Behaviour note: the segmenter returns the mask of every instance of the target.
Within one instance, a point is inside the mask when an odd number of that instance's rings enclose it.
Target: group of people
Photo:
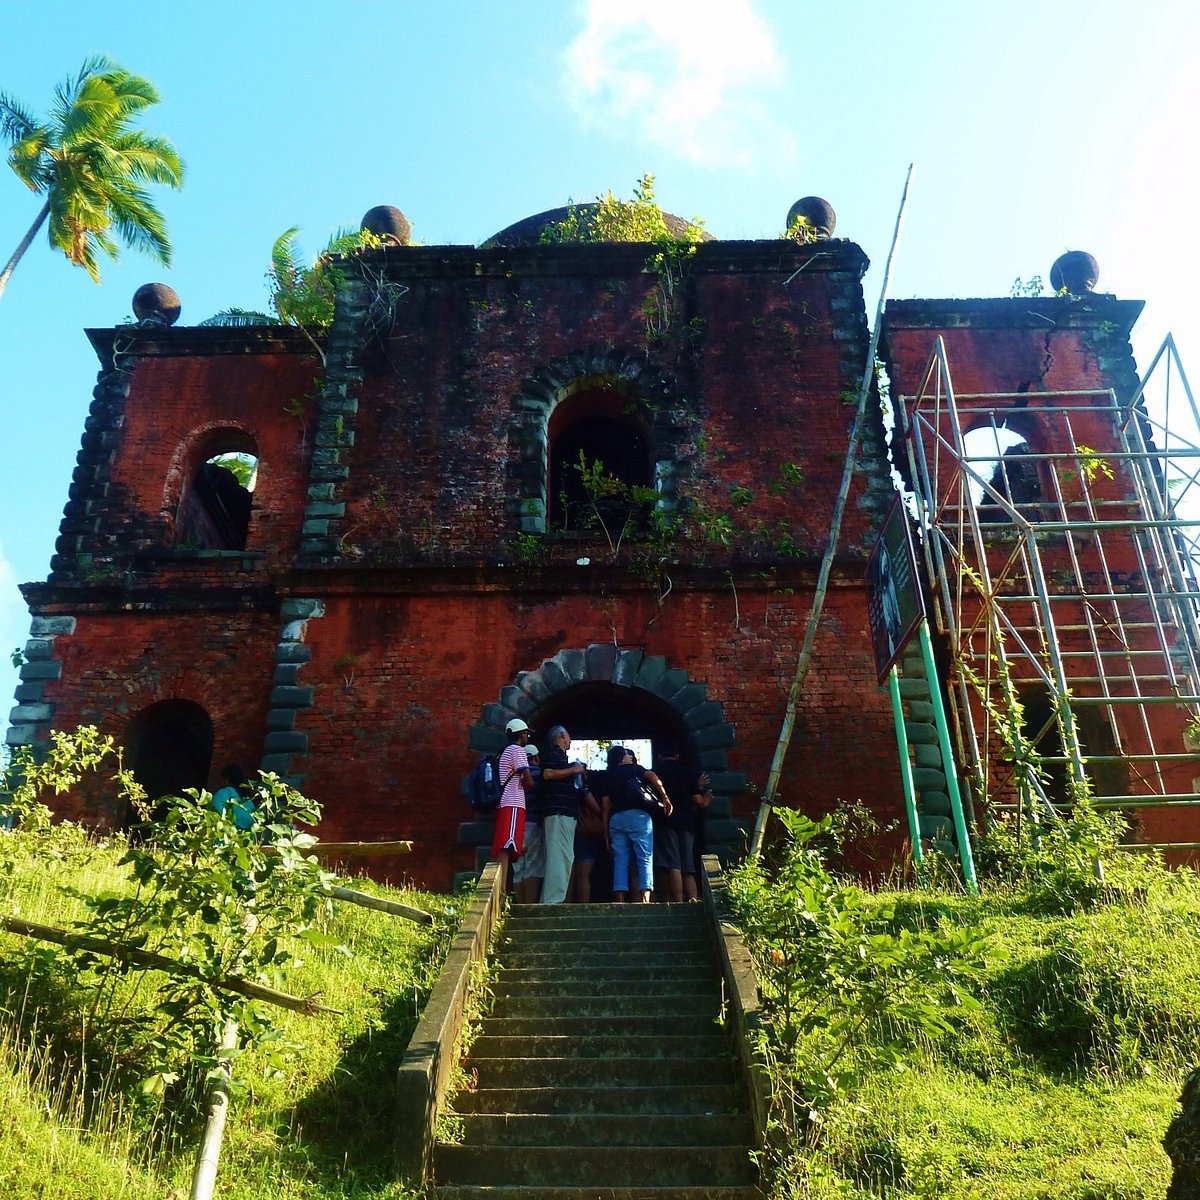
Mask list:
[[[639,764],[630,748],[614,744],[607,752],[607,770],[589,773],[584,763],[568,759],[571,735],[561,724],[549,729],[544,752],[530,744],[531,729],[521,718],[513,718],[506,726],[507,745],[498,762],[502,793],[496,815],[492,852],[506,878],[511,868],[515,900],[525,903],[591,902],[593,867],[605,852],[611,855],[613,867],[612,899],[616,902],[651,902],[657,874],[659,900],[678,902],[697,898],[696,841],[702,813],[712,799],[708,776],[691,771],[681,762],[677,746],[659,746],[654,771]]]

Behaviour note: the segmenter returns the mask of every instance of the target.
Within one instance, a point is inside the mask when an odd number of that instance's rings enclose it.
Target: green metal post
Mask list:
[[[931,640],[927,621],[921,621],[918,630],[925,669],[947,784],[947,790],[957,837],[963,874],[968,891],[974,895],[979,893],[969,832],[965,819],[945,710],[942,700]]]
[[[898,747],[902,783],[910,833],[912,855],[919,881],[924,884],[923,871],[924,857],[921,842],[919,819],[916,807],[915,791],[900,693],[897,667],[893,664],[888,676]]]

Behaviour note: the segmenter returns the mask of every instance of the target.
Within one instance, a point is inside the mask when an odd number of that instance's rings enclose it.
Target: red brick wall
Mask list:
[[[614,627],[621,645],[640,645],[703,684],[738,732],[728,763],[760,788],[765,783],[807,614],[808,597],[749,587],[734,596],[731,590],[674,592],[649,634],[644,627],[657,611],[652,593],[624,596],[615,608],[593,594],[575,592],[540,604],[505,593],[330,598],[323,617],[309,622],[307,642],[314,656],[299,681],[314,688],[314,707],[300,714],[296,727],[309,735],[309,755],[302,760],[306,791],[325,802],[326,838],[414,838],[417,851],[398,867],[423,882],[445,885],[453,870],[470,867],[473,853],[454,844],[457,824],[472,817],[458,785],[477,757],[467,749],[466,731],[514,678],[561,649],[611,641]],[[900,815],[902,802],[889,700],[875,682],[861,586],[854,580],[831,591],[780,792],[784,802],[820,814],[840,801],[862,800],[887,821]],[[742,796],[735,815],[751,815],[755,802]]]
[[[305,498],[313,406],[314,360],[287,354],[144,357],[134,365],[121,432],[111,470],[111,488],[103,517],[105,529],[115,535],[125,527],[126,535],[106,539],[113,550],[132,550],[127,529],[150,528],[150,545],[171,546],[179,497],[202,459],[199,448],[214,430],[241,429],[254,441],[260,462],[246,549],[265,552],[267,565],[277,568],[290,563],[295,553]],[[298,415],[288,415],[284,409],[296,405]]]
[[[190,700],[208,712],[214,727],[213,772],[209,785],[218,784],[216,774],[228,761],[254,768],[261,757],[272,665],[279,624],[274,614],[227,613],[109,614],[79,615],[75,633],[56,638],[54,655],[62,664],[62,680],[47,684],[46,699],[54,704],[54,725],[63,729],[92,723],[124,745],[132,721],[146,708],[162,700]],[[119,822],[120,816],[101,806],[101,789],[92,785],[55,803],[66,816]]]

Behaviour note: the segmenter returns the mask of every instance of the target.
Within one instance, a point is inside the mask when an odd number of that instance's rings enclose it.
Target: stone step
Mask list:
[[[436,1200],[762,1200],[762,1193],[753,1185],[723,1187],[679,1187],[674,1185],[639,1187],[602,1187],[588,1186],[582,1190],[576,1187],[538,1186],[525,1184],[503,1185],[473,1185],[459,1186],[447,1184],[432,1188],[430,1195]]]
[[[526,950],[508,949],[504,955],[503,966],[510,969],[536,969],[560,967],[573,970],[581,966],[593,967],[602,972],[612,967],[629,967],[636,970],[647,970],[666,962],[670,963],[672,969],[701,966],[715,972],[716,957],[713,950],[707,947],[688,950],[679,950],[667,955],[656,949],[626,948],[620,950],[596,951],[586,944],[578,943],[552,950],[542,948]]]
[[[509,1147],[500,1155],[494,1146],[441,1145],[434,1148],[434,1178],[457,1184],[487,1184],[502,1180],[507,1185],[548,1185],[587,1188],[586,1196],[593,1196],[595,1187],[622,1187],[654,1185],[661,1187],[688,1187],[746,1185],[754,1181],[756,1174],[746,1146],[715,1147],[667,1146],[628,1148],[616,1155],[608,1147],[584,1146]]]
[[[647,981],[677,981],[683,983],[712,983],[715,972],[714,962],[684,965],[657,956],[652,964],[612,964],[601,967],[584,959],[577,964],[559,965],[543,963],[532,966],[505,965],[500,969],[497,979],[499,984],[526,987],[537,987],[544,983],[558,983],[590,986],[598,981],[621,982],[627,985],[638,985]]]
[[[643,1059],[720,1057],[728,1054],[729,1042],[719,1031],[661,1036],[630,1033],[613,1036],[599,1035],[568,1036],[539,1034],[511,1036],[490,1034],[486,1030],[471,1043],[471,1054],[486,1058],[565,1058],[573,1055],[587,1059],[613,1059],[630,1057]]]
[[[605,923],[618,920],[693,926],[707,926],[707,918],[702,905],[689,903],[624,904],[608,903],[591,904],[516,904],[511,907],[507,923],[511,925],[544,924],[557,922],[571,924]]]
[[[688,1087],[692,1085],[732,1083],[734,1078],[730,1057],[686,1059],[637,1058],[629,1057],[619,1059],[570,1057],[521,1060],[480,1057],[471,1052],[462,1064],[480,1088],[619,1087],[634,1087],[646,1085]]]
[[[585,982],[576,979],[564,978],[556,974],[537,983],[535,995],[540,998],[565,998],[583,995],[595,998],[615,997],[631,995],[665,1001],[691,996],[720,998],[720,983],[710,973],[704,982],[678,978],[672,974],[664,978],[645,978],[635,981],[624,978],[595,977]],[[518,999],[530,994],[529,986],[524,984],[515,972],[507,972],[500,975],[492,990],[498,1008],[505,1008],[509,998]]]
[[[500,1087],[457,1092],[451,1109],[458,1114],[614,1114],[635,1113],[664,1115],[677,1114],[698,1117],[702,1115],[745,1112],[746,1101],[741,1087],[733,1084],[697,1084],[684,1089],[657,1083],[626,1087]]]
[[[590,946],[601,952],[617,952],[624,948],[651,948],[660,953],[694,950],[699,946],[708,944],[707,937],[669,929],[639,928],[619,928],[610,925],[595,929],[579,928],[541,931],[529,929],[506,931],[499,936],[496,945],[497,954],[502,960],[509,950],[534,950],[567,949],[580,946]]]
[[[460,1142],[464,1145],[546,1146],[658,1146],[717,1146],[748,1145],[753,1137],[752,1122],[747,1114],[720,1114],[713,1112],[700,1115],[596,1114],[492,1114],[463,1117]]]
[[[618,996],[598,996],[581,995],[576,992],[563,996],[548,997],[542,996],[516,995],[504,998],[502,1010],[495,1015],[515,1017],[634,1017],[642,1015],[672,1015],[687,1028],[702,1022],[715,1019],[719,1011],[719,1001],[714,993],[703,997],[690,993],[668,998],[659,997],[648,1003],[643,997],[626,993]]]
[[[483,1018],[480,1036],[511,1037],[539,1036],[560,1037],[612,1037],[633,1036],[665,1038],[681,1034],[722,1032],[714,1017],[697,1024],[686,1024],[672,1013],[633,1016],[531,1017],[512,1017],[503,1013]]]

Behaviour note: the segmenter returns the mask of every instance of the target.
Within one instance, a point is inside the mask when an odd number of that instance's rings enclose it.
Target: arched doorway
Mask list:
[[[653,743],[673,739],[686,763],[710,774],[715,798],[705,818],[705,848],[727,861],[740,857],[746,845],[748,821],[733,818],[732,799],[746,789],[745,775],[728,769],[728,750],[736,744],[735,726],[725,721],[722,704],[708,697],[707,685],[691,679],[687,671],[671,667],[665,659],[638,649],[621,649],[612,644],[597,644],[562,650],[532,671],[523,672],[500,692],[498,702],[484,705],[480,721],[470,728],[469,748],[484,753],[498,753],[505,745],[504,725],[515,716],[520,716],[534,729],[534,742],[556,724],[563,724],[575,739],[648,739]],[[490,826],[480,831],[490,844]]]
[[[152,802],[168,796],[180,795],[185,789],[206,787],[211,769],[214,735],[211,719],[200,705],[188,700],[174,699],[157,702],[138,713],[130,724],[124,744],[134,778],[146,789],[148,799]],[[139,818],[131,810],[125,814],[125,826],[136,823]]]

